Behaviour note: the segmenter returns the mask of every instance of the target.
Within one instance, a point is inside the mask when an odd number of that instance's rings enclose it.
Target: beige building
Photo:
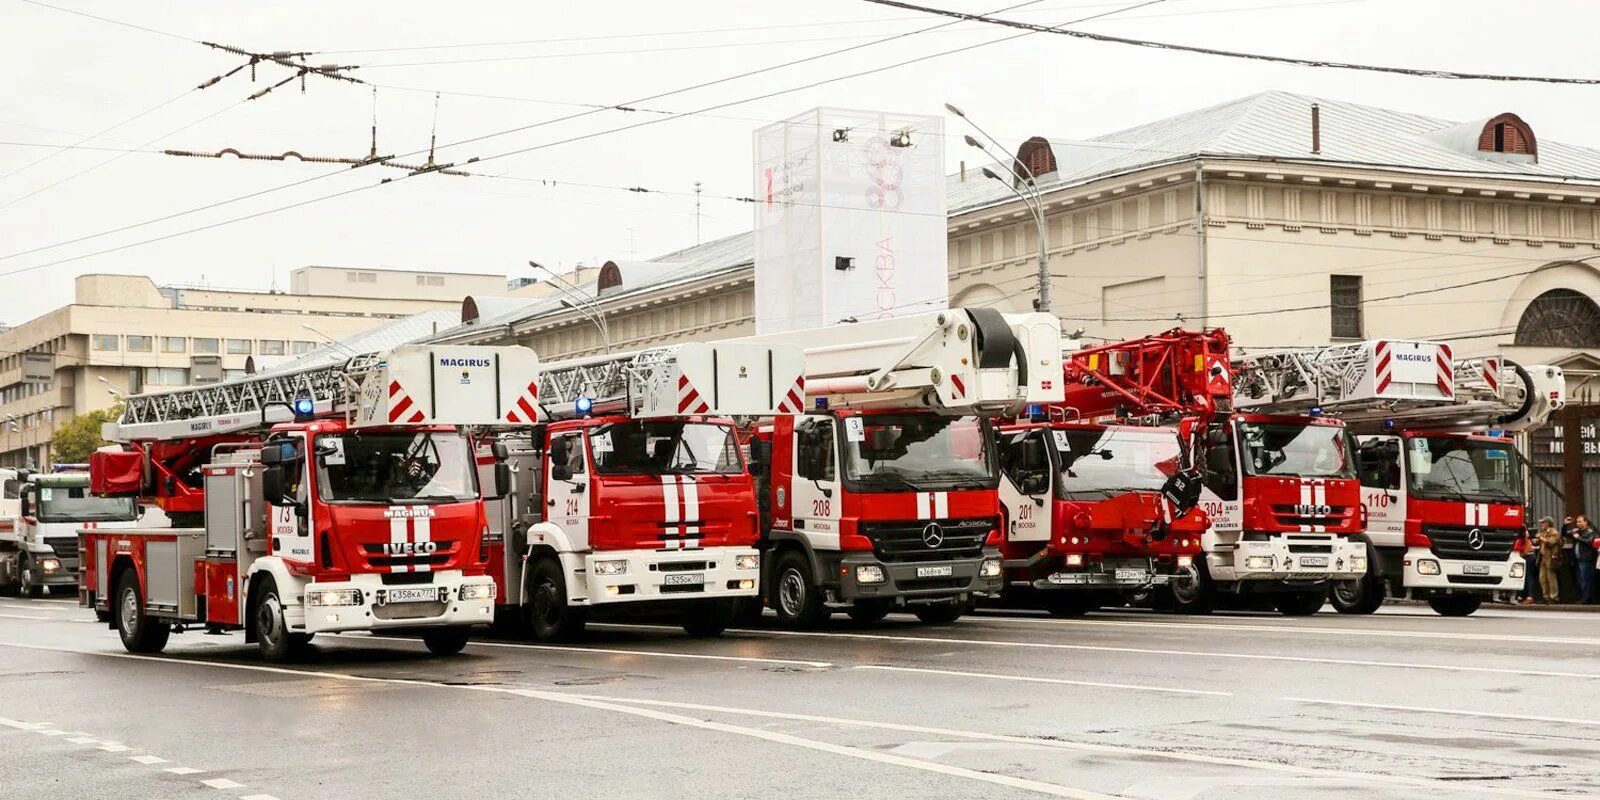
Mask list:
[[[290,274],[291,294],[397,299],[442,300],[455,301],[470,294],[504,294],[507,287],[506,277],[502,275],[407,270],[318,266],[307,266],[294,269]]]
[[[114,405],[116,393],[146,391],[221,380],[245,374],[246,368],[270,366],[316,350],[329,339],[343,339],[383,324],[425,310],[457,307],[461,296],[422,300],[309,294],[226,291],[157,286],[146,276],[86,275],[76,278],[74,302],[0,332],[0,466],[51,465],[50,443],[55,426],[75,415]]]

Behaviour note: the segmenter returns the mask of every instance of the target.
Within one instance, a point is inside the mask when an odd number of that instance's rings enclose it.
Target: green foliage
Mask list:
[[[76,416],[60,424],[53,433],[51,445],[53,461],[61,463],[83,463],[88,461],[90,454],[108,443],[100,436],[103,423],[116,420],[121,414],[120,407],[106,410],[98,410]]]

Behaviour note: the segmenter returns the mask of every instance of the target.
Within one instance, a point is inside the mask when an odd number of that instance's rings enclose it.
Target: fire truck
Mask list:
[[[736,419],[767,417],[793,404],[802,382],[803,355],[795,346],[713,341],[543,364],[540,391],[537,423],[496,439],[484,464],[509,463],[514,481],[509,496],[491,505],[490,570],[499,584],[500,617],[515,619],[542,641],[569,639],[581,633],[590,612],[668,613],[693,636],[719,636],[733,618],[737,600],[756,596],[759,578],[758,523],[755,489],[743,455]]]
[[[1198,507],[1200,480],[1192,446],[1180,441],[1172,415],[1198,410],[1209,415],[1231,392],[1226,370],[1213,374],[1191,367],[1207,360],[1227,362],[1227,338],[1217,331],[1209,336],[1168,335],[1148,338],[1133,346],[1084,350],[1074,341],[1064,343],[1065,396],[1054,408],[1033,408],[1029,418],[1000,426],[1001,497],[1004,516],[1002,548],[1006,605],[1040,605],[1056,616],[1077,616],[1104,605],[1121,605],[1125,596],[1148,593],[1162,601],[1171,582],[1192,579],[1207,521]],[[1145,425],[1126,424],[1138,417]]]
[[[79,563],[78,528],[85,527],[111,529],[132,527],[137,517],[137,509],[131,498],[101,498],[90,494],[89,475],[83,472],[5,474],[0,471],[0,481],[15,481],[14,517],[0,517],[0,591],[16,591],[27,597],[38,597],[53,589],[76,587]]]
[[[268,661],[291,660],[317,633],[414,628],[432,653],[457,653],[469,639],[469,625],[490,622],[496,588],[486,566],[487,523],[466,427],[510,425],[536,394],[536,355],[522,347],[404,346],[331,364],[257,375],[211,385],[128,397],[120,420],[105,424],[102,437],[122,444],[93,453],[90,464],[91,488],[100,497],[134,497],[165,512],[174,527],[80,531],[80,602],[110,622],[130,652],[162,651],[171,632],[200,627],[211,633],[240,629]]]
[[[839,610],[859,621],[875,621],[896,609],[911,611],[926,623],[945,624],[959,618],[975,595],[997,592],[1001,587],[999,481],[990,416],[1014,415],[1028,404],[1060,400],[1060,322],[1050,314],[1002,314],[991,309],[971,308],[844,324],[746,341],[797,341],[805,350],[805,376],[775,416],[755,431],[751,456],[764,480],[762,598],[785,626],[812,627]]]
[[[1520,591],[1525,576],[1522,543],[1526,523],[1523,466],[1511,435],[1541,427],[1565,402],[1565,378],[1559,367],[1536,365],[1524,367],[1499,356],[1456,360],[1448,343],[1376,340],[1359,343],[1281,352],[1269,356],[1295,375],[1296,385],[1285,392],[1312,399],[1339,416],[1357,437],[1362,500],[1367,516],[1368,570],[1361,579],[1334,584],[1329,601],[1343,613],[1372,613],[1388,595],[1425,600],[1442,616],[1466,616],[1497,591]]]

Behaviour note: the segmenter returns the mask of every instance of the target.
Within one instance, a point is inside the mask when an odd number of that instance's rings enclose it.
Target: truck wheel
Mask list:
[[[1288,616],[1310,616],[1316,614],[1327,600],[1327,589],[1318,590],[1289,592],[1272,595],[1272,605],[1282,614]]]
[[[470,627],[465,626],[454,626],[428,629],[422,632],[421,638],[430,653],[439,656],[449,656],[459,654],[468,643],[471,633]]]
[[[564,574],[558,561],[551,557],[542,557],[536,561],[529,575],[529,586],[524,596],[529,612],[529,625],[536,639],[543,642],[572,640],[582,634],[586,623],[585,611],[569,605]]]
[[[964,602],[955,601],[933,605],[918,606],[914,613],[923,624],[937,625],[945,625],[952,624],[962,616],[965,609]]]
[[[1386,596],[1382,579],[1370,574],[1358,580],[1334,582],[1329,593],[1329,601],[1336,611],[1343,614],[1372,614],[1381,606]]]
[[[308,635],[291,633],[288,629],[283,604],[274,581],[269,577],[263,580],[257,589],[258,597],[253,611],[254,630],[259,651],[263,660],[273,663],[284,663],[292,660],[302,652],[311,639]]]
[[[114,609],[116,626],[125,649],[132,653],[158,653],[163,650],[170,636],[171,628],[169,623],[152,618],[143,611],[143,600],[136,574],[132,569],[127,569],[119,580],[116,594],[117,602]]]
[[[22,562],[19,580],[19,588],[21,596],[34,599],[42,597],[45,593],[45,588],[36,582],[37,576],[34,571],[31,558]]]
[[[1100,603],[1092,592],[1068,590],[1055,590],[1044,594],[1044,607],[1050,615],[1057,617],[1080,617],[1100,607]]]
[[[776,567],[776,586],[773,606],[782,625],[791,628],[806,628],[818,626],[831,615],[824,605],[821,589],[814,580],[808,559],[800,552],[788,551],[780,558]]]
[[[1178,575],[1169,584],[1166,594],[1157,607],[1166,606],[1170,598],[1170,609],[1182,614],[1199,615],[1209,614],[1215,607],[1216,595],[1215,586],[1209,574],[1204,554],[1196,557],[1192,571]]]
[[[686,613],[681,624],[686,633],[693,637],[708,638],[721,636],[733,620],[735,613],[735,600],[710,600],[691,604],[691,608]]]
[[[1429,598],[1428,602],[1435,612],[1442,616],[1451,617],[1464,617],[1473,614],[1480,606],[1482,602],[1482,596],[1477,594],[1447,594],[1445,595],[1435,595]]]
[[[847,612],[851,619],[858,623],[865,624],[875,623],[884,619],[893,608],[892,601],[876,599],[856,601]]]

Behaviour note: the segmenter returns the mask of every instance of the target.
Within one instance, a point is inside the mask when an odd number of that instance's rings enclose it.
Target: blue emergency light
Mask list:
[[[575,402],[575,408],[576,412],[580,417],[589,415],[593,407],[593,400],[586,396],[579,396]]]
[[[1042,406],[1038,404],[1030,404],[1027,408],[1027,415],[1030,420],[1037,422],[1046,421],[1046,413]]]
[[[1396,425],[1396,421],[1393,419],[1385,419],[1383,423],[1383,429],[1387,431],[1394,429]]]
[[[828,402],[826,397],[819,397],[815,399],[815,408],[818,410],[828,410]]]
[[[1314,406],[1309,409],[1308,414],[1311,416],[1321,416],[1323,413],[1323,409],[1319,406]]]
[[[312,417],[314,410],[314,400],[309,397],[301,397],[294,400],[291,407],[294,415],[297,421],[305,421]]]

